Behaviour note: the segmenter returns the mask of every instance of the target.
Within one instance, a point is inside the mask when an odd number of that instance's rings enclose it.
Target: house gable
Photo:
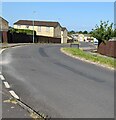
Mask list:
[[[4,18],[0,17],[0,31],[8,31],[9,27],[8,24],[8,20],[7,22]]]

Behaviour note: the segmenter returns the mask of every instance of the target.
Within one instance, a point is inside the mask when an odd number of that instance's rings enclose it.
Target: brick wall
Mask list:
[[[100,54],[112,57],[115,57],[116,59],[116,40],[114,41],[108,41],[106,44],[102,43],[99,45],[98,49],[98,53],[100,53]]]
[[[0,34],[1,34],[2,42],[7,42],[8,38],[7,35],[7,31],[2,31]]]

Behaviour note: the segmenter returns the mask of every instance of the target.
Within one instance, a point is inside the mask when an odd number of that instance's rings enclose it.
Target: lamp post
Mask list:
[[[34,37],[34,18],[33,21],[33,44],[35,42]],[[35,12],[36,11],[33,11],[33,15]]]
[[[34,19],[33,21],[33,44],[34,42]]]

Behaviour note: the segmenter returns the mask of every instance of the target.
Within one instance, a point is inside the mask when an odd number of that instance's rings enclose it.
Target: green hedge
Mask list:
[[[33,30],[25,29],[16,29],[12,28],[8,31],[11,33],[21,33],[29,35],[33,35]],[[36,35],[36,31],[34,31],[34,35]]]

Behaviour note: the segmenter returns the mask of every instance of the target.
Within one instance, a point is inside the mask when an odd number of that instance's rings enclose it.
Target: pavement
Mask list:
[[[30,106],[35,110],[45,114],[53,118],[114,118],[114,72],[108,69],[94,65],[78,60],[72,58],[60,52],[60,48],[66,45],[41,45],[35,44],[37,45],[32,45],[13,48],[8,49],[2,52],[2,74],[8,82],[10,86],[16,93],[22,101]]]

